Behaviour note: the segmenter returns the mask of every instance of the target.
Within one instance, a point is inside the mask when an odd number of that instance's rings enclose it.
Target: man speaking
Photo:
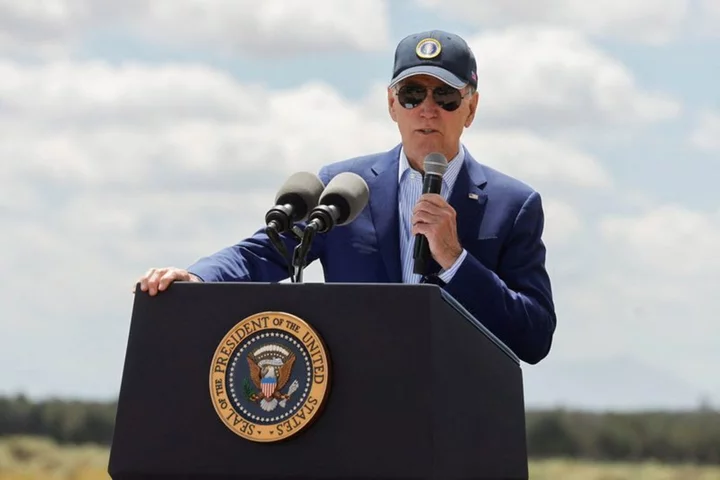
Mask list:
[[[361,176],[369,189],[367,205],[347,224],[317,234],[307,253],[307,262],[321,260],[327,282],[415,283],[432,282],[440,285],[524,361],[533,364],[543,359],[550,350],[556,322],[550,281],[545,266],[546,249],[542,239],[544,216],[540,195],[526,184],[477,162],[460,140],[464,130],[472,125],[478,104],[476,59],[464,39],[441,30],[408,35],[396,47],[393,74],[387,90],[388,112],[400,131],[401,143],[388,151],[345,160],[323,167],[318,175],[324,185],[347,171]],[[166,289],[172,281],[244,281],[277,282],[289,277],[287,259],[280,255],[263,228],[253,236],[200,260],[186,269],[172,268],[150,269],[140,280],[141,290],[153,295]],[[282,238],[289,249],[298,244],[288,234]]]

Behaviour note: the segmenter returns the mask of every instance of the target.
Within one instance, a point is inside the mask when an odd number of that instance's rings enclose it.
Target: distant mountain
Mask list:
[[[537,365],[523,365],[526,404],[528,408],[560,407],[605,410],[685,409],[698,407],[703,402],[709,402],[715,406],[720,405],[720,391],[709,392],[687,382],[673,374],[630,358],[618,357],[601,360],[585,360],[576,362],[547,360]]]

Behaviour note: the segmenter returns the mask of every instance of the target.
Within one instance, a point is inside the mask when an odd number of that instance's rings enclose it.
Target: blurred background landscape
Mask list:
[[[107,478],[106,468],[131,312],[133,282],[151,266],[183,266],[255,232],[283,179],[296,170],[317,171],[322,164],[393,147],[400,139],[384,104],[395,44],[408,33],[438,28],[466,37],[478,58],[480,103],[475,123],[466,133],[463,141],[478,161],[517,177],[541,191],[546,213],[545,239],[558,314],[558,327],[551,355],[537,366],[524,366],[532,478],[625,479],[720,479],[720,254],[720,0],[606,0],[600,4],[562,0],[173,0],[111,2],[107,0],[0,0],[0,267],[4,273],[0,297],[0,480],[39,478]],[[322,267],[311,265],[304,280],[322,281]]]

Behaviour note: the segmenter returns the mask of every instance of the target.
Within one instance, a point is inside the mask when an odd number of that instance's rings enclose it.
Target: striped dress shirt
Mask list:
[[[422,276],[413,272],[413,262],[414,237],[412,233],[412,211],[418,200],[422,194],[423,178],[421,173],[411,168],[403,148],[401,149],[399,163],[399,189],[398,193],[399,205],[400,239],[400,247],[402,262],[402,273],[403,283],[420,283]],[[445,200],[449,198],[463,163],[465,154],[464,147],[460,145],[458,155],[448,162],[448,167],[444,175],[440,194]],[[455,263],[448,269],[438,272],[438,276],[444,283],[449,283],[468,253],[463,249],[462,253]]]

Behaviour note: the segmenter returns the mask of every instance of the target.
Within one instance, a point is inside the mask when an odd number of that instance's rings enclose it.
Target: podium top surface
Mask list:
[[[277,289],[307,290],[309,292],[316,289],[327,290],[329,295],[339,294],[348,289],[357,290],[359,295],[363,296],[368,292],[387,291],[390,297],[403,294],[400,292],[414,291],[421,292],[428,297],[436,296],[445,302],[468,322],[477,329],[513,361],[518,365],[521,365],[519,357],[503,342],[494,335],[482,322],[467,311],[454,297],[438,286],[433,284],[370,283],[345,283],[339,282],[335,283],[313,282],[296,283],[284,282],[279,283],[261,282],[209,282],[205,283],[187,282],[175,282],[172,287],[178,293],[182,295],[186,289],[209,288],[254,290]]]

